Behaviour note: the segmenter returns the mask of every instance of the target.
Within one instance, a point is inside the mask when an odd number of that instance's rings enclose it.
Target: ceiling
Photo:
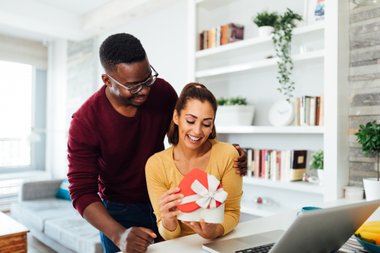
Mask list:
[[[30,1],[39,3],[51,6],[55,8],[59,9],[76,14],[77,15],[82,15],[97,8],[99,8],[103,5],[110,1],[111,0],[30,0]]]
[[[0,34],[2,34],[30,39],[40,41],[46,41],[59,38],[74,40],[82,40],[106,30],[129,22],[134,18],[144,15],[165,7],[176,0],[11,0],[0,0]]]

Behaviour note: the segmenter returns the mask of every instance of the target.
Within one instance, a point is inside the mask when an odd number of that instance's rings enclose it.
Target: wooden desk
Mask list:
[[[27,233],[29,230],[24,226],[13,219],[9,216],[1,212],[0,213],[0,253],[27,253]]]

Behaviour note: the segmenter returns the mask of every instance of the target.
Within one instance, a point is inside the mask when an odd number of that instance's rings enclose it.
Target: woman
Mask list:
[[[155,213],[160,234],[165,239],[171,239],[190,234],[197,233],[204,238],[213,239],[227,234],[238,224],[240,215],[240,202],[242,194],[242,179],[240,175],[235,173],[233,166],[234,160],[238,155],[237,151],[232,145],[215,140],[216,134],[214,123],[217,107],[216,97],[203,85],[198,83],[189,83],[184,87],[176,104],[168,134],[169,141],[173,146],[150,157],[146,165],[146,177],[149,196]],[[181,190],[177,187],[181,180],[194,168],[199,168],[207,173],[215,176],[221,183],[228,196],[225,203],[224,223],[218,224],[205,223],[203,219],[199,222],[185,222],[178,220],[177,215],[181,212],[176,208],[180,203],[184,195],[177,193]]]

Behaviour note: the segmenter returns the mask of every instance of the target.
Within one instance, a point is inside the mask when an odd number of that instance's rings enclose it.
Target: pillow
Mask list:
[[[69,183],[67,179],[64,179],[61,184],[59,188],[56,193],[56,198],[67,200],[71,200],[69,191],[68,189]]]

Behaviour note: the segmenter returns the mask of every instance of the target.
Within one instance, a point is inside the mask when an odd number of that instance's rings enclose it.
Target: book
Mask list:
[[[208,32],[206,29],[203,33],[203,49],[207,49],[208,47],[208,35],[209,37]]]
[[[304,126],[306,125],[305,120],[305,96],[302,96],[300,99],[300,120],[299,118],[300,123],[299,126]]]
[[[271,179],[272,175],[271,174],[271,154],[272,150],[264,150],[266,151],[265,154],[265,169],[264,178],[267,179]]]
[[[253,150],[250,148],[244,148],[242,149],[246,152],[247,156],[247,176],[252,177],[254,172],[253,167]]]
[[[306,126],[310,126],[310,106],[311,96],[305,96],[305,123]]]
[[[199,50],[216,47],[244,39],[244,26],[239,24],[233,23],[230,23],[219,26],[203,31],[199,34]]]
[[[223,45],[227,44],[228,43],[229,33],[229,28],[228,24],[225,24],[221,26],[221,40],[220,44]]]
[[[315,9],[314,12],[314,17],[316,21],[323,20],[324,20],[325,12],[325,0],[317,0],[316,3]]]
[[[208,44],[207,48],[211,48],[215,47],[215,29],[213,28],[211,29],[209,29],[208,32]]]
[[[264,149],[261,149],[260,152],[260,177],[263,178],[267,178],[268,174],[267,167],[267,156],[268,150]]]
[[[280,164],[281,170],[281,176],[280,180],[283,181],[289,181],[290,175],[291,162],[290,161],[291,159],[290,150],[282,150],[281,153],[281,166]]]
[[[274,181],[277,180],[277,167],[276,158],[277,158],[276,154],[276,150],[272,150],[271,152],[270,150],[270,179]]]
[[[253,162],[254,166],[253,164],[254,169],[253,176],[256,177],[260,177],[261,170],[260,157],[260,150],[258,149],[254,149],[253,152],[253,160],[254,158]]]
[[[320,124],[320,96],[317,96],[316,99],[316,117],[315,121],[317,122],[315,122],[318,127]]]
[[[310,120],[309,125],[311,126],[315,126],[316,124],[316,98],[315,96],[311,96],[310,99]]]
[[[279,150],[272,150],[270,153],[270,179],[274,181],[278,181],[281,180],[281,151]]]
[[[204,48],[204,31],[202,31],[199,35],[199,50],[203,50]]]
[[[294,105],[295,105],[295,111],[294,109],[295,114],[294,123],[295,126],[300,126],[300,97],[296,97]]]
[[[302,180],[303,174],[304,174],[306,169],[307,155],[307,150],[293,150],[292,155],[292,164],[290,172],[290,181],[298,181]]]
[[[244,38],[244,26],[239,24],[234,23],[230,23],[229,25],[230,31],[229,42],[233,42],[237,41],[245,39]]]
[[[221,45],[221,26],[219,26],[215,28],[215,46],[217,47]]]
[[[276,150],[276,169],[275,180],[280,181],[281,179],[281,159],[282,151],[280,150]]]
[[[319,125],[322,126],[324,125],[324,97],[322,96],[320,96],[320,104],[319,119]]]

